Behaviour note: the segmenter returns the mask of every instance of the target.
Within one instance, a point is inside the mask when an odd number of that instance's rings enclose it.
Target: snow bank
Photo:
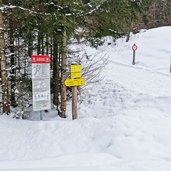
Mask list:
[[[86,48],[87,52],[92,55],[96,53],[95,57],[106,55],[108,57],[109,63],[104,70],[102,74],[105,78],[100,82],[85,88],[81,103],[78,108],[79,120],[71,121],[70,111],[66,114],[70,117],[66,119],[54,118],[56,119],[47,121],[50,113],[46,113],[44,117],[46,121],[32,121],[16,120],[1,116],[0,121],[0,170],[11,169],[16,171],[21,170],[29,170],[33,171],[44,170],[75,170],[85,170],[94,171],[98,170],[137,171],[168,171],[171,167],[171,123],[171,87],[171,77],[169,72],[169,68],[171,51],[171,38],[167,35],[171,35],[171,27],[163,27],[161,28],[144,31],[136,35],[131,35],[130,41],[126,43],[124,39],[120,39],[112,44],[110,38],[105,39],[107,43],[96,50],[84,45],[80,48]],[[136,55],[136,65],[132,66],[132,51],[131,46],[135,43],[139,46]]]

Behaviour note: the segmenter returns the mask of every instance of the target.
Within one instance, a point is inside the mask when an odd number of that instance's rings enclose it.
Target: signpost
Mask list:
[[[81,78],[82,74],[83,73],[75,72],[77,73],[72,72],[74,73],[70,73],[71,77],[71,79],[80,78]]]
[[[82,72],[82,66],[80,65],[71,65],[70,68],[70,72],[73,73],[77,73]]]
[[[85,84],[85,79],[81,77],[82,75],[82,66],[80,65],[75,64],[77,65],[71,65],[70,68],[70,78],[67,78],[64,83],[67,86],[72,87],[72,117],[73,121],[75,119],[77,119],[77,100],[78,102],[77,97],[77,87],[80,86],[84,86]]]
[[[32,58],[32,83],[33,101],[33,111],[40,111],[40,117],[41,121],[43,119],[42,112],[43,110],[47,110],[51,108],[51,104],[50,89],[50,57],[45,55],[33,55]]]
[[[132,47],[133,53],[133,59],[132,64],[135,65],[135,53],[138,48],[139,47],[135,44],[134,43]]]
[[[82,74],[82,66],[80,65],[71,65],[70,68],[70,73],[71,79],[80,78],[81,78]]]
[[[84,86],[85,84],[85,79],[84,78],[70,79],[67,78],[65,81],[65,85],[68,86]]]

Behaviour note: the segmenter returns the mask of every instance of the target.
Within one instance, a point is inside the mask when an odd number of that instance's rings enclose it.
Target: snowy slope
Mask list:
[[[125,38],[117,40],[115,43],[108,44],[112,40],[106,37],[106,44],[100,47],[96,50],[82,45],[81,48],[85,48],[89,54],[99,56],[107,56],[109,62],[102,73],[105,79],[98,83],[86,87],[82,96],[83,101],[79,106],[78,112],[79,116],[79,120],[71,121],[70,111],[67,119],[51,118],[50,120],[47,112],[44,117],[46,121],[29,121],[15,120],[5,117],[0,117],[0,170],[18,171],[22,170],[39,171],[49,171],[53,170],[64,171],[72,170],[77,171],[97,171],[106,170],[111,171],[115,170],[120,171],[169,171],[171,167],[171,90],[171,75],[169,71],[171,48],[171,27],[163,27],[142,32],[136,35],[131,35],[130,41],[126,43]],[[138,49],[136,53],[136,65],[132,66],[132,52],[131,48],[134,43],[138,44]],[[70,103],[68,107],[70,109]]]

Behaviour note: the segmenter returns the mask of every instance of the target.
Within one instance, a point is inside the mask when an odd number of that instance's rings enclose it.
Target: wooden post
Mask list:
[[[43,118],[43,111],[40,111],[40,119],[42,122]]]
[[[77,100],[78,102],[77,97],[77,86],[73,86],[72,89],[72,117],[73,121],[75,119],[77,119]]]
[[[170,56],[170,74],[171,72],[171,54]]]
[[[132,64],[135,65],[135,50],[133,50],[133,59]]]

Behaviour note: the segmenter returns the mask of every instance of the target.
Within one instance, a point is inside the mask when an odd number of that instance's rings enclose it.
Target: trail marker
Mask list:
[[[69,78],[65,80],[65,85],[70,87],[77,86],[84,86],[85,84],[85,79],[83,78],[73,79],[69,79]]]
[[[79,65],[75,64],[77,65],[71,65],[70,68],[70,72],[72,73],[74,73],[77,72],[75,73],[80,72],[82,71],[82,67],[83,66]]]
[[[132,49],[134,51],[136,51],[138,48],[139,47],[135,44],[133,44]]]
[[[133,59],[132,64],[135,65],[135,53],[138,48],[139,47],[135,44],[134,43],[132,47],[133,53]]]
[[[81,77],[82,75],[82,66],[77,64],[73,64],[75,65],[71,65],[70,68],[70,78],[67,78],[64,83],[66,86],[71,87],[72,87],[72,117],[73,121],[75,119],[77,119],[77,100],[78,102],[77,97],[77,87],[80,86],[84,86],[85,84],[85,79]]]
[[[33,111],[40,111],[40,118],[42,119],[42,113],[41,111],[46,110],[51,108],[51,104],[50,89],[50,58],[49,56],[41,55],[33,55],[32,58],[32,83],[33,101]]]
[[[72,72],[71,74],[70,72],[71,79],[80,78],[81,78],[82,74],[81,72]]]

